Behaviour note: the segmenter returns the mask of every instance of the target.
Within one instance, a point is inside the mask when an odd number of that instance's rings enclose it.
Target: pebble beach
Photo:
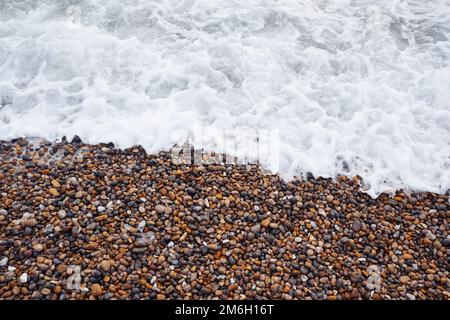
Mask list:
[[[51,142],[21,139],[0,142],[0,299],[160,299],[326,299],[330,300],[353,299],[450,299],[449,260],[449,194],[407,193],[400,190],[394,195],[381,194],[376,200],[360,190],[360,178],[343,176],[331,179],[310,176],[304,180],[285,181],[277,175],[263,173],[259,165],[207,164],[174,164],[166,151],[149,156],[140,146],[122,150],[111,144],[88,145],[76,138],[72,141]]]

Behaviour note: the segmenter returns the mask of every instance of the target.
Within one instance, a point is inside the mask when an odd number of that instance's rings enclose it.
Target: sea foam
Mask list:
[[[401,188],[442,193],[450,188],[450,0],[444,0],[278,0],[125,0],[8,0],[0,2],[0,140],[22,136],[43,137],[51,140],[76,134],[89,143],[112,141],[121,148],[139,144],[151,153],[170,148],[177,139],[188,137],[196,124],[212,132],[202,143],[202,147],[239,156],[248,150],[228,148],[219,137],[222,132],[234,132],[229,139],[238,141],[240,129],[278,130],[279,174],[288,179],[306,173],[332,177],[340,173],[362,176],[369,195]]]

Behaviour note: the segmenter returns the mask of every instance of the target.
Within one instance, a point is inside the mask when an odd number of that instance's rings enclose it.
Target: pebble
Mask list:
[[[38,243],[38,244],[33,245],[33,250],[37,252],[39,252],[43,251],[44,247],[42,244]]]
[[[173,164],[168,152],[148,156],[140,146],[122,150],[109,144],[87,145],[80,141],[74,144],[66,142],[23,144],[24,138],[20,144],[21,154],[17,157],[18,142],[0,141],[0,294],[2,298],[19,299],[181,299],[382,299],[448,299],[448,289],[448,194],[396,192],[394,196],[383,194],[374,199],[362,192],[360,178],[339,176],[335,180],[311,176],[304,180],[286,181],[276,174],[264,174],[258,165],[211,165]],[[374,292],[366,286],[372,265],[382,272],[380,287]],[[24,166],[23,155],[30,159]],[[58,152],[57,158],[47,150]]]
[[[41,294],[45,296],[50,295],[51,293],[50,289],[46,288],[44,288],[41,290]]]
[[[409,260],[413,259],[413,256],[411,254],[407,253],[406,252],[403,256],[405,260]]]
[[[53,196],[59,196],[59,194],[58,190],[54,188],[50,188],[49,191]]]
[[[4,257],[0,259],[0,267],[2,267],[6,266],[8,262],[8,258],[6,257]]]
[[[38,223],[36,219],[35,218],[31,218],[31,219],[24,220],[22,223],[23,226],[28,227],[33,227],[37,225]]]
[[[28,274],[26,273],[22,273],[19,278],[19,281],[23,284],[28,282]]]
[[[270,224],[270,219],[268,218],[261,221],[261,226],[265,228],[268,228]]]
[[[406,292],[406,297],[410,300],[416,300],[416,298],[413,294],[407,293]]]
[[[59,210],[58,212],[58,216],[60,219],[64,219],[66,216],[66,211],[64,210]]]
[[[450,248],[450,238],[446,237],[448,238],[444,238],[446,239],[442,240],[442,244],[443,246],[448,248],[449,246]]]
[[[259,233],[261,229],[261,225],[259,224],[255,225],[251,228],[251,230],[252,232],[256,234],[257,234]]]
[[[162,205],[156,205],[155,209],[158,214],[164,214],[165,212],[166,207]]]
[[[59,273],[62,273],[66,272],[67,268],[68,267],[64,264],[59,264],[56,269]]]
[[[101,286],[98,284],[96,283],[91,286],[91,290],[92,294],[96,297],[101,296],[103,294],[103,290]]]
[[[410,278],[408,276],[404,275],[399,278],[399,279],[402,284],[408,283],[410,280]]]
[[[426,236],[426,238],[432,241],[433,241],[437,238],[436,237],[433,233],[428,230],[425,236]]]
[[[353,222],[352,227],[353,231],[358,232],[360,229],[361,231],[362,225],[362,223],[358,220],[357,220]]]

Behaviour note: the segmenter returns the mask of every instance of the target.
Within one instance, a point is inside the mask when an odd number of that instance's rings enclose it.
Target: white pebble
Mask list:
[[[433,241],[437,238],[436,237],[432,232],[428,230],[428,232],[426,234],[426,238],[427,238],[432,241]]]
[[[22,283],[26,283],[28,280],[28,275],[27,273],[23,273],[19,278],[19,281]]]
[[[60,219],[64,219],[66,216],[66,212],[63,210],[59,210],[58,213],[58,215]]]
[[[416,300],[416,297],[413,295],[409,293],[406,293],[406,297],[407,296],[409,300]]]
[[[143,232],[144,229],[146,225],[146,222],[145,221],[141,221],[138,225],[137,229],[139,232]]]
[[[0,262],[0,267],[2,267],[6,265],[8,261],[8,259],[9,258],[5,257],[1,259]]]

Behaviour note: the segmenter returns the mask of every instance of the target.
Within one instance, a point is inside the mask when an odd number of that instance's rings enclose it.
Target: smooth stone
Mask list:
[[[19,278],[19,281],[23,284],[28,282],[28,274],[26,273],[22,273]]]

